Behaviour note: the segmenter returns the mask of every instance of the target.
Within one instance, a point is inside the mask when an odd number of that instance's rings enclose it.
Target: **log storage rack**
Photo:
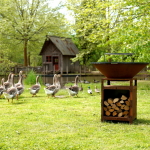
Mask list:
[[[131,57],[132,61],[130,62],[111,62],[111,60],[108,62],[94,62],[90,63],[93,64],[106,78],[101,79],[101,121],[107,120],[126,121],[132,124],[133,122],[137,117],[137,79],[133,77],[150,63],[144,62],[134,62],[133,57],[132,58],[133,53],[105,53],[105,55],[123,55],[123,59],[124,58],[126,58],[124,55],[127,55],[127,57]],[[118,83],[119,81],[123,81],[128,82],[128,85],[123,85],[117,84],[116,86],[116,82]],[[115,86],[113,83],[111,86],[111,82],[115,82]]]
[[[135,78],[119,79],[121,78],[116,79],[110,78],[104,78],[102,79],[101,80],[101,121],[110,120],[122,121],[126,121],[130,123],[131,125],[133,122],[133,120],[137,118],[137,79]],[[125,81],[129,82],[129,85],[111,85],[111,82],[115,82],[113,81],[117,82],[121,81]]]

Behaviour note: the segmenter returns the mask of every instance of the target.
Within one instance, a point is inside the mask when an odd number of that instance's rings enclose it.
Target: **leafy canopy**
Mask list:
[[[50,1],[46,0],[7,0],[3,1],[1,0],[0,2],[1,6],[0,15],[0,32],[2,36],[2,40],[7,44],[12,46],[8,46],[10,52],[10,56],[11,60],[15,61],[18,63],[23,63],[24,60],[24,66],[31,65],[37,65],[39,61],[42,58],[38,57],[37,57],[47,34],[59,36],[64,36],[68,35],[66,24],[66,20],[64,16],[59,12],[59,8],[52,8],[49,4]],[[35,59],[35,55],[36,57],[38,59]]]
[[[75,33],[75,38],[78,38],[78,45],[80,49],[80,54],[73,60],[75,61],[79,60],[85,64],[87,64],[92,61],[103,61],[103,57],[104,53],[134,53],[134,61],[144,61],[149,62],[150,52],[149,54],[150,39],[149,41],[150,29],[150,2],[146,0],[110,0],[82,0],[78,1],[68,0],[67,2],[68,9],[72,10],[74,15],[75,20],[75,24],[73,26]],[[125,61],[131,61],[128,57]],[[120,60],[118,56],[118,62]]]

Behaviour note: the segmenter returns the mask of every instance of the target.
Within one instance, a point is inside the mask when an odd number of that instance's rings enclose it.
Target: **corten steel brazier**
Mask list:
[[[145,67],[146,67],[147,64],[148,66],[148,63],[144,63],[132,62],[93,62],[92,64],[105,76],[108,78],[132,78]]]
[[[128,62],[129,63],[123,62],[115,62],[117,63],[111,62],[93,62],[90,64],[93,64],[106,78],[101,79],[101,121],[107,120],[118,121],[126,121],[130,123],[132,123],[134,119],[138,118],[137,117],[137,79],[133,77],[147,65],[148,65],[148,63],[144,63]],[[121,82],[119,81],[123,81],[128,83],[128,85],[118,85],[117,83]],[[124,100],[120,99],[123,95],[127,98]],[[115,101],[117,97],[119,99],[116,103]],[[115,85],[113,84],[110,83],[115,83]],[[128,104],[127,106],[125,105]]]

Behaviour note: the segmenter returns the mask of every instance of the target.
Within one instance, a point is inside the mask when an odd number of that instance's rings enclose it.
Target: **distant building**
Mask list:
[[[54,72],[67,73],[71,72],[69,73],[79,72],[79,62],[72,63],[71,58],[73,58],[79,53],[78,49],[74,43],[72,42],[70,38],[65,38],[53,36],[47,36],[46,40],[45,41],[43,46],[39,55],[42,55],[42,62],[43,72],[47,74],[54,73]]]

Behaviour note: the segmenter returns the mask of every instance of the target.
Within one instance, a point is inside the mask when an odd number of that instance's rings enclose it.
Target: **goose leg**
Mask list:
[[[18,100],[19,95],[17,93],[16,98]]]

